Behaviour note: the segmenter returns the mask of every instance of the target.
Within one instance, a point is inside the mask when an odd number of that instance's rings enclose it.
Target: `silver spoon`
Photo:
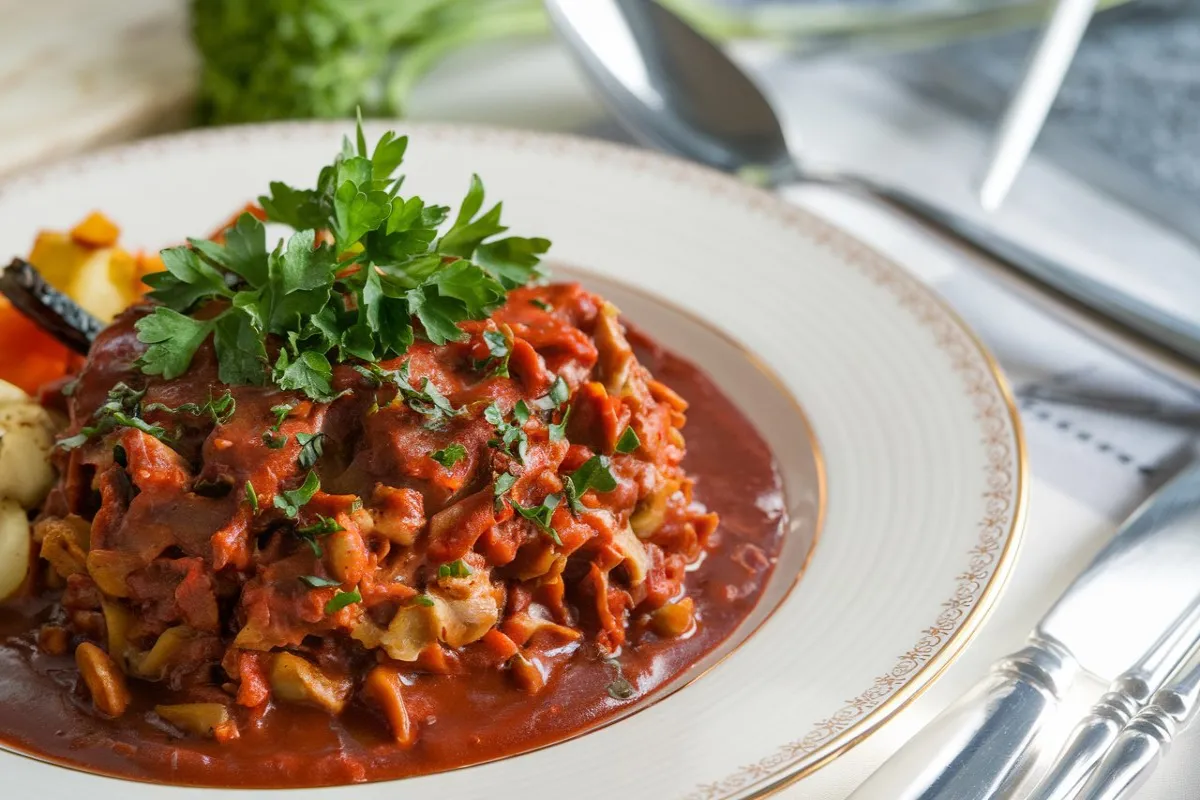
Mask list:
[[[989,255],[1007,269],[1008,278],[1018,277],[1022,290],[1106,344],[1143,363],[1153,363],[1163,375],[1195,392],[1197,387],[1196,366],[1200,361],[1200,325],[1164,312],[1007,239],[961,215],[898,188],[881,185],[861,175],[810,172],[789,150],[778,118],[762,92],[722,50],[673,13],[652,0],[544,0],[554,27],[602,98],[627,129],[643,143],[719,169],[750,176],[772,187],[801,182],[831,185],[888,202],[956,240]]]

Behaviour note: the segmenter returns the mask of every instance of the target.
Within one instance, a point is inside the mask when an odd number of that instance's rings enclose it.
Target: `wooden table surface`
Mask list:
[[[187,0],[0,0],[0,151],[0,176],[63,155],[140,135],[181,127],[188,119],[198,60],[188,38]]]

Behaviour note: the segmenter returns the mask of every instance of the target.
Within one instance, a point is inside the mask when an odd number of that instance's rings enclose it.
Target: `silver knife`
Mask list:
[[[1200,558],[1200,463],[1194,462],[1160,489],[1123,523],[1116,535],[1043,617],[1021,650],[998,661],[984,679],[902,747],[851,796],[851,800],[981,800],[1008,795],[1044,751],[1057,745],[1037,736],[1064,693],[1083,669],[1108,682],[1133,667],[1196,597]]]

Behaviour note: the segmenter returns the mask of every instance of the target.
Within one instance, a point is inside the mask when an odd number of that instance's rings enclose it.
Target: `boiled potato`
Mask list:
[[[0,402],[0,498],[11,499],[27,509],[33,508],[42,502],[52,486],[55,478],[54,471],[49,461],[49,454],[54,443],[54,434],[57,427],[49,412],[30,400],[21,402]]]
[[[96,249],[82,246],[65,233],[43,232],[37,238],[29,260],[52,286],[66,293],[93,315],[104,321],[111,321],[116,315],[138,299],[135,258],[121,248],[107,247]]]
[[[6,499],[0,501],[0,601],[17,591],[25,580],[30,561],[31,539],[28,520],[25,510],[16,502]]]

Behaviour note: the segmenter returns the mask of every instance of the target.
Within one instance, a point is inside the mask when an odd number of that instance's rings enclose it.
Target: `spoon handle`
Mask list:
[[[804,174],[800,180],[844,188],[887,202],[957,241],[985,254],[1006,270],[1010,278],[1015,276],[1026,292],[1064,312],[1063,317],[1114,349],[1154,365],[1163,376],[1193,392],[1200,386],[1200,325],[1173,315],[1026,247],[952,210],[941,207],[903,189],[883,185],[863,176],[817,176]]]

